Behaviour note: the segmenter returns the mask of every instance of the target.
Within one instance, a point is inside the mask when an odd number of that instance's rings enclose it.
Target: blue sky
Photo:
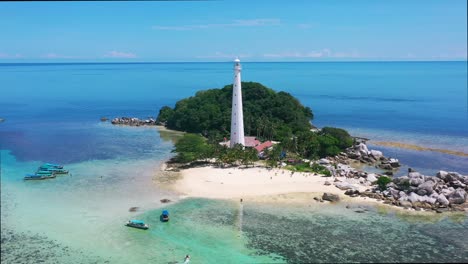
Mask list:
[[[316,61],[369,60],[467,60],[467,0],[380,0],[250,1],[232,1],[130,2],[0,2],[0,62],[34,62],[95,61],[99,62],[118,61],[228,61],[238,56],[244,61]]]

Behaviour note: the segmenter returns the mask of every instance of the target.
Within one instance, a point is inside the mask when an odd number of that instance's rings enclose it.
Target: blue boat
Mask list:
[[[125,225],[129,227],[133,227],[136,228],[146,230],[150,227],[142,221],[140,220],[131,220],[129,221],[125,224]]]
[[[168,222],[169,220],[169,214],[168,210],[163,210],[161,216],[161,221],[164,222]]]

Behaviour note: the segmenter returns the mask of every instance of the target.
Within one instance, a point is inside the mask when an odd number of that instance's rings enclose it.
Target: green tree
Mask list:
[[[326,134],[322,135],[319,135],[317,139],[318,139],[320,145],[319,156],[322,157],[332,156],[337,155],[340,151],[340,150],[337,146],[339,143],[338,139],[337,139],[330,135]]]
[[[170,119],[171,119],[174,113],[174,110],[168,106],[165,106],[160,109],[160,110],[156,121],[161,123],[165,123],[166,122]]]
[[[385,190],[388,183],[392,182],[391,178],[390,178],[386,176],[380,176],[377,180],[377,184],[382,191]]]
[[[256,134],[259,138],[280,140],[280,138],[293,135],[296,131],[308,131],[311,127],[310,120],[314,117],[311,109],[302,105],[298,100],[288,93],[284,92],[276,92],[266,87],[259,83],[251,82],[242,82],[243,96],[243,108],[245,115],[245,124],[246,132],[251,134]],[[230,128],[232,93],[232,85],[228,85],[221,89],[213,89],[197,92],[194,96],[178,101],[173,110],[166,106],[161,109],[158,120],[165,122],[168,128],[193,133],[199,133],[208,138],[212,137],[215,138],[229,136],[228,128]]]
[[[342,149],[344,149],[352,146],[353,142],[353,139],[346,130],[340,128],[328,127],[323,127],[321,130],[321,134],[325,135],[329,135],[332,136],[338,140],[338,147]]]
[[[246,166],[253,164],[254,162],[258,160],[258,154],[255,148],[246,148],[242,151],[241,162],[242,164]]]
[[[175,145],[175,149],[172,151],[177,153],[177,156],[175,157],[176,161],[180,162],[185,163],[191,162],[200,159],[204,159],[209,158],[212,149],[207,143],[205,139],[201,136],[194,134],[186,133]]]

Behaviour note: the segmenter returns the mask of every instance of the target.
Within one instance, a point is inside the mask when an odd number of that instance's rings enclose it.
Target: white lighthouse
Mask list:
[[[241,82],[241,68],[240,61],[238,58],[233,62],[235,62],[234,69],[234,80],[233,85],[232,106],[230,140],[230,147],[232,147],[236,144],[241,144],[245,146],[244,132],[243,113],[242,99]]]

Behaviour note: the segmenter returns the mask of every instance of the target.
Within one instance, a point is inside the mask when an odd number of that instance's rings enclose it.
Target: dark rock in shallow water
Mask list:
[[[332,202],[336,202],[340,200],[339,196],[334,194],[328,193],[324,193],[322,197],[323,200],[326,200]]]
[[[139,207],[131,207],[129,210],[129,212],[136,212],[137,211]]]
[[[388,176],[392,176],[395,174],[391,171],[386,171],[382,174],[384,174]]]
[[[107,117],[102,117],[99,119],[103,122],[105,122],[109,120]]]
[[[163,198],[165,199],[161,199],[160,202],[163,203],[168,203],[172,201],[169,199]]]
[[[394,168],[389,164],[382,163],[377,166],[380,168],[386,170],[391,170]]]

